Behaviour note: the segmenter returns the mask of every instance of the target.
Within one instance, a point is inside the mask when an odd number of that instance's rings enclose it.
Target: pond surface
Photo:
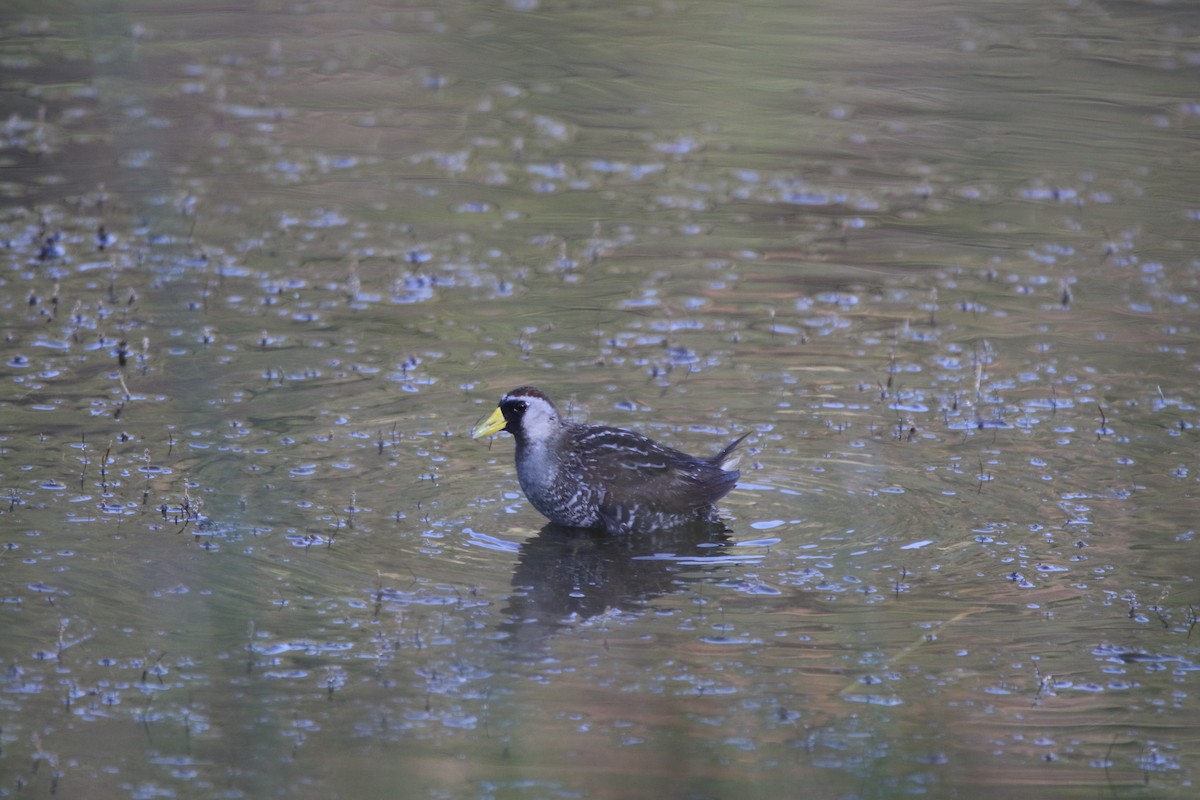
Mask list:
[[[1193,797],[1200,763],[1199,503],[1200,243],[1200,17],[1189,3],[505,3],[265,3],[223,6],[142,0],[90,8],[53,1],[0,9],[0,308],[0,602],[0,797],[822,798],[949,797]],[[689,452],[710,453],[746,430],[740,486],[723,502],[730,541],[680,535],[605,538],[546,527],[517,487],[509,436],[472,442],[468,432],[506,390],[529,382],[541,386],[577,419],[634,428]]]

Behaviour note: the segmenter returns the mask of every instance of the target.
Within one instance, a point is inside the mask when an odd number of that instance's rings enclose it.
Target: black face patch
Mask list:
[[[525,412],[528,408],[528,404],[525,400],[513,398],[505,398],[499,406],[506,422],[505,430],[511,433],[515,433]]]

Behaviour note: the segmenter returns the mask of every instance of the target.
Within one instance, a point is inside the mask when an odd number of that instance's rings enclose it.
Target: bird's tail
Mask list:
[[[716,455],[708,460],[712,463],[718,465],[724,470],[729,471],[735,470],[740,459],[740,455],[731,457],[730,456],[732,452],[743,440],[749,436],[752,431],[748,431],[735,439]]]

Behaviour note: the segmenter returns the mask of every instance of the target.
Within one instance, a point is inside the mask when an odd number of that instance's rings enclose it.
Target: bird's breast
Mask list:
[[[516,463],[519,482],[528,494],[531,489],[545,491],[554,484],[558,470],[557,458],[544,443],[518,443],[516,458]]]

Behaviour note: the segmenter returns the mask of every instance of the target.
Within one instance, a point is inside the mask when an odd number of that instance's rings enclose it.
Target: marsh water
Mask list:
[[[466,2],[50,3],[0,8],[0,331],[0,658],[0,798],[582,798],[1193,797],[1200,767],[1198,521],[1200,393],[1200,16],[1190,2]],[[509,436],[473,442],[468,431],[507,388],[536,383],[578,419],[633,428],[689,452],[710,453],[746,430],[740,486],[722,503],[730,537],[607,537],[549,528],[519,493]]]

